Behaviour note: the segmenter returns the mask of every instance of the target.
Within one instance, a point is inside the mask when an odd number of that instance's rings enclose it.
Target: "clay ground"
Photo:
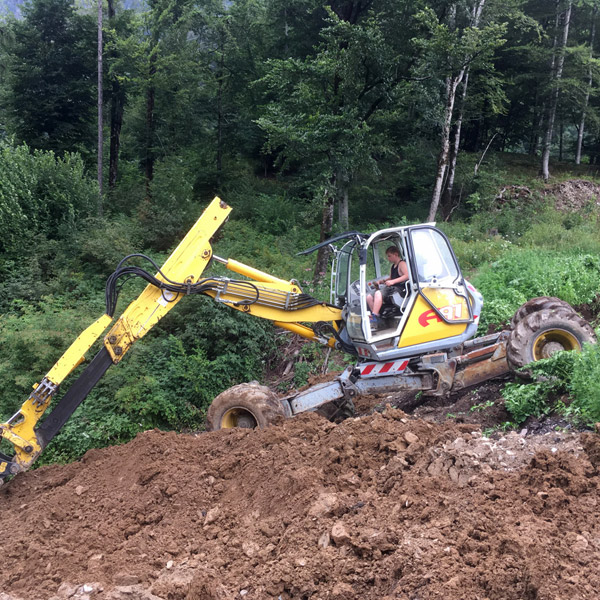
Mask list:
[[[437,420],[437,406],[420,405],[421,419],[381,404],[387,400],[374,397],[361,416],[336,425],[315,414],[306,414],[263,430],[234,430],[188,435],[150,431],[123,446],[91,451],[77,464],[45,467],[20,475],[0,489],[0,524],[3,564],[0,574],[0,600],[94,599],[119,600],[329,599],[570,600],[598,598],[600,549],[600,436],[594,433],[560,432],[482,437],[479,425]]]

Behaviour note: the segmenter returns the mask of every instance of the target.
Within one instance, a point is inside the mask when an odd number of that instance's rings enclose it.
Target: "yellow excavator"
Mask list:
[[[232,209],[219,198],[215,198],[161,268],[141,254],[130,255],[122,260],[106,284],[106,313],[82,332],[34,389],[18,411],[0,426],[0,437],[14,445],[14,456],[0,454],[0,484],[9,477],[28,469],[112,364],[119,364],[128,350],[187,294],[203,294],[238,311],[273,321],[275,325],[355,357],[351,364],[332,380],[281,398],[259,383],[239,384],[225,391],[212,401],[207,413],[207,429],[264,427],[281,417],[291,417],[304,411],[319,410],[333,417],[353,413],[353,399],[359,395],[419,390],[432,395],[442,395],[500,376],[561,350],[577,350],[596,341],[593,329],[568,304],[556,298],[535,298],[518,309],[508,330],[475,339],[483,302],[481,294],[464,278],[447,237],[432,224],[388,228],[369,235],[354,231],[342,234],[303,252],[307,254],[327,245],[333,254],[330,301],[320,301],[304,293],[296,280],[286,281],[232,259],[223,259],[213,254],[210,240],[227,219]],[[46,416],[46,410],[66,378],[85,360],[85,354],[113,321],[120,283],[132,277],[141,277],[149,283],[105,334],[102,348]],[[378,320],[372,320],[367,301],[387,272],[385,253],[393,246],[406,264],[409,279],[389,296]],[[211,260],[222,264],[243,278],[202,277]],[[148,260],[156,271],[155,276],[128,261],[135,257]]]

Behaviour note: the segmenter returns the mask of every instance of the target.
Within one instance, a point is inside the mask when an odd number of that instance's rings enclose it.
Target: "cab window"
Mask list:
[[[460,277],[460,272],[446,238],[437,230],[430,228],[420,228],[411,231],[411,235],[415,256],[418,278],[420,283],[429,283],[437,281],[454,282]]]

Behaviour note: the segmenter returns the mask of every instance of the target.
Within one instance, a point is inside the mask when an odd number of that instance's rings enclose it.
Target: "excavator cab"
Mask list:
[[[369,236],[353,233],[348,241],[336,251],[332,273],[331,302],[341,308],[346,327],[343,334],[356,349],[359,356],[371,360],[392,360],[453,347],[474,336],[482,304],[482,297],[463,277],[447,237],[431,224],[384,229]],[[394,246],[407,264],[409,280],[389,297],[381,312],[382,323],[377,329],[372,325],[366,295],[376,293],[378,281],[390,273],[390,264],[386,257],[386,250]]]

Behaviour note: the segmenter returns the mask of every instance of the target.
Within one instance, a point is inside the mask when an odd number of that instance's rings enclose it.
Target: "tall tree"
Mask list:
[[[11,131],[21,140],[36,148],[52,150],[60,153],[77,150],[90,159],[95,156],[96,92],[95,85],[97,33],[95,19],[90,15],[80,14],[74,10],[69,0],[34,0],[23,7],[24,19],[13,24],[14,40],[10,47],[8,83],[10,87],[8,114]]]
[[[357,169],[370,168],[377,171],[375,152],[384,153],[386,148],[386,121],[393,117],[400,79],[396,49],[386,38],[381,15],[374,15],[354,25],[355,12],[348,9],[350,21],[342,20],[331,11],[328,26],[322,32],[322,40],[314,55],[305,58],[270,61],[268,74],[262,79],[272,99],[259,121],[268,138],[267,151],[277,152],[281,169],[292,167],[301,171],[311,182],[323,209],[321,237],[328,235],[334,203],[338,206],[340,228],[347,229],[349,224],[348,211],[349,186]],[[318,267],[314,276],[319,277]],[[317,262],[324,261],[321,255]]]
[[[103,4],[102,0],[97,0],[98,10],[97,37],[98,35],[97,58],[98,104],[98,127],[97,160],[97,178],[99,191],[98,210],[99,216],[102,216],[103,208],[102,202],[103,186],[103,32]]]
[[[461,139],[462,125],[466,103],[470,70],[470,63],[466,68],[462,82],[459,100],[458,113],[453,126],[452,137],[448,162],[448,170],[441,199],[449,208],[452,198],[457,162]],[[471,26],[476,29],[479,27],[486,0],[477,0],[473,6],[469,7],[471,11],[470,18]]]
[[[486,0],[472,0],[465,3],[452,2],[447,6],[447,10],[438,15],[431,8],[422,12],[421,17],[430,34],[419,42],[423,53],[420,68],[421,72],[432,71],[441,79],[443,106],[441,121],[440,149],[438,157],[435,181],[428,217],[429,222],[435,219],[450,164],[450,139],[457,95],[474,60],[489,61],[493,60],[493,51],[503,43],[504,26],[497,23],[491,23],[479,29],[479,23]]]
[[[121,134],[126,97],[126,85],[132,78],[132,72],[136,71],[135,65],[137,64],[134,54],[130,49],[133,23],[131,15],[127,10],[118,18],[116,8],[116,0],[107,0],[108,30],[105,35],[106,39],[106,60],[108,67],[107,75],[110,110],[110,138],[109,161],[108,184],[110,189],[114,189],[117,183]]]
[[[550,66],[551,78],[551,85],[550,96],[547,102],[547,110],[545,118],[545,131],[541,164],[541,175],[545,182],[550,178],[549,163],[556,111],[560,92],[560,88],[571,19],[572,5],[572,0],[566,0],[564,6],[560,0],[556,0],[556,29]]]

